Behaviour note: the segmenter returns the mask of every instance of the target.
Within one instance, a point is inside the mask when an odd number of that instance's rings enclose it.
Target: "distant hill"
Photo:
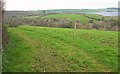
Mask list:
[[[82,13],[93,12],[97,12],[97,10],[95,9],[53,9],[51,10],[43,10],[42,11],[54,13]],[[40,11],[41,11],[41,10],[37,10]]]
[[[108,8],[106,9],[111,9],[118,10],[119,9],[120,11],[120,8],[110,7],[112,8]]]
[[[28,11],[5,11],[5,15],[8,16],[12,17],[15,16],[20,16],[18,17],[27,16],[31,16],[44,15],[54,13],[68,13],[79,14],[88,13],[101,12],[118,12],[118,9],[120,10],[120,8],[104,8],[102,9],[59,9],[45,10],[38,10],[34,11],[36,10]]]
[[[45,10],[37,10],[39,11],[43,11],[47,13],[85,13],[98,12],[117,12],[118,10],[118,8],[105,8],[101,9],[59,9]]]

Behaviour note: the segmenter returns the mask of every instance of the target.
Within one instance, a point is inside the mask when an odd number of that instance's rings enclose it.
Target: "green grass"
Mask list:
[[[104,16],[97,14],[84,14],[87,16],[97,19],[102,19],[104,17],[104,21],[109,21],[111,19],[118,20],[118,17],[106,16]]]
[[[84,14],[87,16],[97,19],[102,19],[103,17],[103,16],[96,14]]]
[[[2,73],[2,55],[0,51],[0,73]]]
[[[65,19],[66,18],[72,21],[74,21],[78,20],[82,23],[84,24],[89,22],[87,21],[90,20],[81,14],[51,14],[53,15],[48,15],[41,18],[52,18]]]
[[[100,21],[103,17],[103,16],[102,16],[98,14],[84,14],[86,15],[84,16],[85,15],[80,14],[50,14],[52,15],[40,16],[32,16],[22,17],[25,19],[32,19],[43,18],[47,19],[46,18],[50,19],[49,18],[65,19],[66,18],[70,20],[70,21],[74,21],[78,20],[83,24],[87,24],[90,19],[91,18],[88,18],[88,17],[94,18],[96,19],[100,19]],[[104,16],[104,22],[105,21],[109,21],[107,20],[113,19],[117,20],[117,17],[114,17]],[[98,20],[94,20],[95,22]],[[86,16],[88,16],[87,18]]]
[[[63,71],[82,72],[114,72],[118,70],[118,32],[108,31],[87,30],[77,30],[60,28],[55,28],[39,27],[25,26],[22,26],[14,28],[9,28],[10,42],[8,46],[4,52],[3,58],[3,66],[4,64],[3,70],[6,71],[14,71],[21,72],[19,71],[25,72],[27,71],[32,72],[30,71],[37,72],[41,72],[45,71],[49,72],[56,71],[58,72]],[[74,33],[75,31],[75,35]]]
[[[10,42],[9,43],[8,48],[7,48],[3,51],[6,53],[2,56],[5,57],[3,59],[4,63],[3,61],[3,66],[5,69],[5,71],[15,72],[26,71],[30,71],[31,70],[30,66],[30,62],[32,62],[31,59],[31,57],[29,60],[29,57],[33,56],[32,55],[28,55],[28,52],[31,52],[30,48],[31,47],[27,45],[29,44],[25,44],[27,43],[20,37],[16,34],[15,33],[15,32],[10,33],[12,32],[9,33],[10,38]]]

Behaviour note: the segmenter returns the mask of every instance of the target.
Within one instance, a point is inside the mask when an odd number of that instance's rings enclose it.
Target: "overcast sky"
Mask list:
[[[5,0],[6,4],[6,10],[39,10],[54,9],[94,9],[101,8],[114,7],[118,7],[118,4],[119,0]]]

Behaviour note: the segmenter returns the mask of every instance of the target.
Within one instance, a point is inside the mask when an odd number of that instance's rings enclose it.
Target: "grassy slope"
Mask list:
[[[118,42],[117,44],[118,38],[118,32],[107,31],[85,30],[76,30],[75,32],[75,36],[73,36],[74,31],[71,29],[53,28],[37,27],[33,27],[28,26],[24,27],[20,27],[9,29],[10,33],[10,37],[11,45],[9,45],[5,52],[4,57],[3,55],[4,59],[3,62],[6,62],[2,65],[4,65],[4,71],[82,71],[82,72],[86,71],[90,72],[91,71],[117,71],[118,61],[117,63],[118,57],[117,59],[118,53]]]
[[[3,61],[3,67],[6,69],[3,71],[7,71],[10,72],[8,71],[12,72],[25,71],[30,71],[31,70],[30,67],[30,62],[32,62],[30,57],[32,56],[27,54],[29,53],[27,52],[31,52],[31,50],[29,49],[31,49],[29,45],[23,40],[24,39],[20,37],[14,32],[10,32],[9,34],[10,38],[9,36],[10,40],[10,41],[8,46],[9,47],[4,50],[5,54],[3,54],[3,58],[4,56]]]
[[[62,19],[66,18],[72,21],[76,21],[77,20],[81,21],[81,23],[87,23],[89,19],[83,16],[84,15],[76,14],[55,14],[51,15],[48,15],[41,18],[58,18]]]
[[[89,18],[86,17],[81,14],[82,15],[78,14],[51,14],[53,15],[40,16],[32,16],[22,17],[28,19],[41,18],[55,18],[62,19],[66,18],[72,21],[76,21],[77,20],[82,21],[80,22],[84,24],[88,23]],[[84,14],[87,16],[98,19],[102,19],[103,17],[103,16],[96,14]],[[105,20],[108,20],[112,18],[113,17],[104,17]],[[95,21],[96,21],[96,20],[95,19]]]
[[[87,16],[98,19],[102,19],[104,17],[104,22],[106,20],[107,21],[111,19],[117,20],[118,18],[119,17],[111,16],[103,16],[98,14],[86,14],[86,16]]]
[[[87,16],[98,19],[102,19],[103,16],[96,14],[86,14],[86,16]]]

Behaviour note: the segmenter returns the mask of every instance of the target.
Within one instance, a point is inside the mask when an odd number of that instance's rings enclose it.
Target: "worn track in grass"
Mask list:
[[[27,56],[31,60],[30,64],[29,69],[28,71],[41,72],[52,72],[57,71],[57,72],[61,71],[65,71],[84,72],[100,72],[100,71],[104,72],[117,71],[118,63],[117,59],[118,51],[117,47],[118,45],[117,40],[118,35],[117,32],[108,31],[84,30],[75,30],[76,34],[74,37],[73,30],[71,29],[66,29],[54,28],[36,27],[27,26],[23,26],[21,27],[13,28],[9,29],[10,33],[14,34],[21,38],[23,43],[27,44],[27,45],[29,48],[28,52],[26,52]],[[12,69],[15,69],[17,64],[13,64],[15,65],[10,69],[7,70],[12,71]],[[18,68],[16,69],[19,69],[15,71],[23,71]],[[9,61],[9,60],[7,61],[12,62],[14,61]],[[25,51],[22,51],[19,53],[23,52]],[[23,56],[21,55],[21,57],[25,57]],[[9,46],[8,49],[10,49]],[[7,65],[8,64],[4,65],[7,66]],[[12,51],[14,50],[9,50]]]

